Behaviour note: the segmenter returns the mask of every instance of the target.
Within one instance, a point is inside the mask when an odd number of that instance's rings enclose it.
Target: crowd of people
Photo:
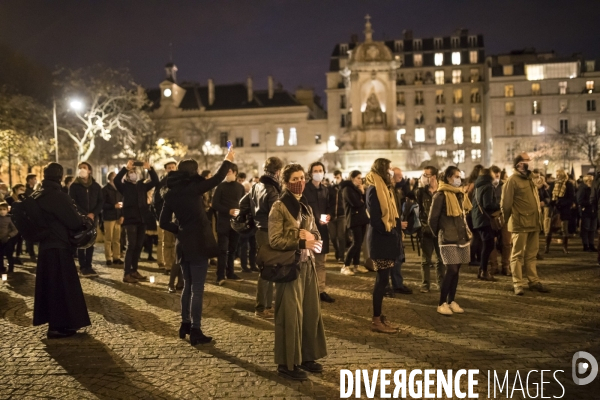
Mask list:
[[[364,177],[362,171],[350,171],[346,178],[337,169],[329,182],[325,165],[317,161],[305,168],[298,164],[285,165],[277,156],[265,159],[263,175],[250,180],[234,163],[235,153],[231,147],[217,172],[200,171],[196,160],[166,161],[162,180],[150,164],[130,161],[118,172],[109,172],[104,188],[92,178],[93,166],[85,161],[78,165],[77,177],[63,176],[63,167],[53,162],[44,168],[44,179],[38,184],[36,175],[28,175],[25,183],[8,188],[0,182],[0,247],[3,271],[13,272],[15,264],[22,264],[23,246],[32,261],[37,261],[34,325],[49,324],[47,338],[69,337],[90,323],[75,263],[77,258],[81,277],[97,276],[93,266],[94,246],[76,250],[68,236],[80,229],[82,215],[103,231],[105,263],[123,267],[123,283],[134,284],[147,279],[138,270],[143,248],[169,278],[168,292],[181,292],[181,323],[178,336],[194,345],[212,341],[202,331],[202,309],[204,289],[210,265],[216,265],[216,285],[243,280],[244,274],[259,272],[256,289],[255,317],[275,320],[275,360],[280,374],[296,381],[307,379],[307,372],[319,373],[323,366],[316,361],[328,355],[320,304],[336,302],[327,290],[326,261],[338,263],[341,275],[352,276],[374,271],[371,331],[390,334],[400,329],[383,314],[383,298],[414,294],[401,275],[405,256],[404,240],[416,240],[421,256],[421,294],[439,288],[438,313],[447,316],[465,311],[456,301],[461,265],[478,265],[478,279],[494,283],[498,274],[511,276],[515,295],[524,295],[524,272],[529,289],[548,294],[537,273],[536,262],[551,251],[554,235],[558,233],[562,252],[569,253],[569,239],[579,230],[585,252],[595,252],[600,186],[593,173],[576,180],[560,168],[554,175],[528,168],[531,160],[525,152],[515,158],[511,175],[496,166],[477,166],[465,180],[459,168],[451,166],[440,172],[435,166],[425,166],[419,179],[408,179],[390,159],[378,158]],[[36,198],[52,232],[38,243],[24,242],[11,219],[10,206],[38,192],[44,195]],[[298,273],[292,280],[274,282],[262,274],[261,251],[296,253]],[[247,221],[251,228],[240,231],[232,221]],[[545,250],[539,250],[539,234],[545,235]],[[240,258],[241,276],[235,273],[236,259]],[[157,244],[157,259],[152,258],[152,245]]]

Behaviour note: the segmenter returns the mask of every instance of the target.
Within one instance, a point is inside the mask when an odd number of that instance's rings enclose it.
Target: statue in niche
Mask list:
[[[363,124],[366,126],[375,126],[384,124],[384,114],[381,109],[380,104],[374,92],[372,91],[367,100],[365,112],[364,110],[363,115]]]

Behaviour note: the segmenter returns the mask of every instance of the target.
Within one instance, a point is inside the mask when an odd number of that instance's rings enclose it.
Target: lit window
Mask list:
[[[471,152],[471,159],[473,159],[473,161],[481,159],[481,149],[472,149]]]
[[[481,100],[479,92],[479,88],[474,88],[472,89],[471,90],[471,103],[480,103]]]
[[[442,66],[443,64],[443,53],[435,53],[434,58],[434,62],[435,66]]]
[[[453,70],[452,73],[452,83],[454,84],[461,83],[461,70]]]
[[[442,127],[437,127],[436,130],[436,144],[441,145],[445,144],[446,140],[446,128]]]
[[[591,93],[594,89],[594,81],[586,81],[586,90]]]
[[[251,132],[251,147],[259,147],[260,143],[259,130],[257,129],[252,129]]]
[[[462,89],[454,89],[453,92],[453,100],[455,104],[459,104],[463,102],[462,91]]]
[[[415,116],[415,124],[418,125],[423,124],[424,120],[423,112],[419,110],[420,111],[416,111]]]
[[[456,165],[465,161],[465,151],[463,150],[456,150],[454,151],[453,152],[453,160]]]
[[[596,111],[596,101],[594,100],[587,100],[587,111]]]
[[[425,142],[425,129],[423,128],[419,128],[415,129],[415,142]]]
[[[586,72],[591,72],[595,71],[595,61],[593,60],[588,60],[585,62],[586,68]]]
[[[537,135],[542,133],[546,130],[545,129],[541,124],[541,120],[537,119],[533,120],[532,121],[532,133],[533,135]]]
[[[444,71],[442,70],[439,70],[435,71],[435,83],[438,85],[443,85],[444,83]]]
[[[415,94],[415,105],[423,105],[424,103],[423,96],[423,92],[421,91],[416,91]]]
[[[514,97],[514,85],[505,85],[505,97]]]
[[[577,77],[580,69],[579,62],[562,62],[564,63],[539,64],[525,65],[525,72],[527,79],[531,81],[549,79],[572,78]]]
[[[404,92],[397,92],[397,105],[401,105],[404,106],[405,104],[405,99]]]
[[[396,115],[397,115],[397,125],[401,126],[404,125],[405,125],[406,120],[406,116],[404,111],[398,111]]]
[[[397,138],[397,142],[398,144],[402,144],[402,136],[406,134],[406,129],[402,128],[400,129],[398,129],[396,133]]]
[[[479,113],[479,112],[478,108],[472,107],[471,110],[471,122],[473,123],[477,123],[481,122],[481,116]]]
[[[532,106],[532,114],[536,115],[541,113],[541,103],[538,101],[533,101]]]
[[[457,145],[463,144],[464,140],[464,138],[463,127],[454,127],[453,132],[453,136],[454,144],[459,144]]]
[[[420,54],[414,54],[414,65],[415,67],[419,67],[423,65],[422,56],[422,54],[418,53]]]
[[[595,134],[596,132],[596,120],[588,120],[587,123],[587,133],[590,134]]]
[[[561,81],[563,82],[559,82],[559,94],[561,94],[562,95],[567,94],[567,82],[565,81]]]
[[[296,128],[292,127],[291,129],[290,127],[290,131],[288,143],[291,146],[296,146],[297,144],[297,135]]]
[[[452,55],[452,64],[455,65],[460,65],[461,61],[461,56],[460,52],[453,52]]]
[[[285,141],[284,137],[284,133],[282,128],[277,128],[276,146],[283,146]]]
[[[560,119],[559,122],[559,132],[562,134],[568,133],[569,129],[568,128],[568,120],[566,119]]]
[[[540,84],[538,83],[533,83],[531,86],[531,94],[534,95],[540,95],[541,90],[540,89]]]
[[[514,136],[515,132],[515,126],[514,121],[510,120],[505,122],[505,132],[507,136]]]
[[[479,126],[472,126],[471,129],[471,142],[475,144],[477,144],[481,143],[481,127]]]
[[[509,76],[513,75],[514,69],[513,70],[513,65],[504,65],[503,68],[503,75],[505,76]]]
[[[475,69],[470,69],[470,80],[472,83],[480,81],[479,80],[479,69],[473,68]]]
[[[436,156],[440,158],[447,158],[447,151],[445,150],[437,150],[435,153]]]
[[[469,59],[471,64],[476,64],[478,61],[478,52],[476,51],[470,51],[469,54]]]
[[[443,90],[436,90],[436,104],[444,104],[445,102]]]
[[[463,113],[461,108],[455,108],[454,111],[453,116],[454,114],[454,123],[462,123]]]
[[[514,115],[515,113],[515,103],[513,102],[506,102],[505,105],[505,115]]]

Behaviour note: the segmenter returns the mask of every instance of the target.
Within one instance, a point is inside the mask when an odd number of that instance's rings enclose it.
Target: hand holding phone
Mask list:
[[[139,167],[144,166],[144,162],[142,161],[134,161],[133,164],[134,166],[138,166]]]
[[[230,150],[232,146],[232,143],[229,139],[226,143],[228,151],[229,150]]]

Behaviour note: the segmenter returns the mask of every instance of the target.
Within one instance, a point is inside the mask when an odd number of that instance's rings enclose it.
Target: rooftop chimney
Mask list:
[[[168,80],[174,83],[176,82],[176,73],[178,69],[177,68],[172,62],[166,64],[165,68],[166,76],[166,80]]]
[[[214,102],[215,98],[215,90],[214,83],[213,79],[208,79],[208,98],[209,106],[212,106]]]
[[[248,103],[251,103],[253,100],[253,81],[251,76],[248,76],[247,79],[247,97]]]
[[[269,75],[268,78],[268,97],[269,99],[273,99],[274,95],[274,84],[273,77]]]
[[[413,38],[413,31],[411,30],[403,30],[403,39],[406,40],[412,40]]]

